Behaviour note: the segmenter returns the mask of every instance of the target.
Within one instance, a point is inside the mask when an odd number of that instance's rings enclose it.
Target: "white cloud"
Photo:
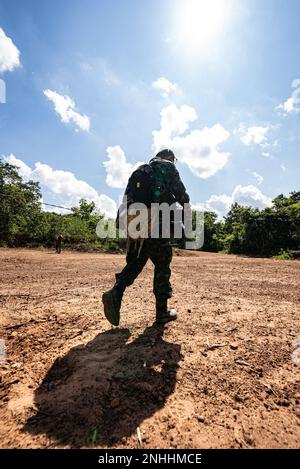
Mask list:
[[[144,163],[140,162],[133,164],[126,162],[126,157],[124,152],[120,146],[117,145],[112,147],[111,146],[106,149],[108,158],[108,161],[103,162],[107,174],[106,181],[107,185],[114,188],[125,188],[127,184],[130,174],[140,165]]]
[[[182,135],[189,127],[189,123],[194,121],[198,118],[196,112],[194,108],[186,105],[182,105],[179,109],[175,104],[170,104],[162,109],[160,113],[161,118],[160,121],[161,129],[158,131],[155,130],[152,132],[154,140],[154,145],[156,150],[159,151],[165,144],[165,140],[170,140],[173,134]]]
[[[289,98],[283,103],[278,105],[275,109],[281,113],[285,115],[289,114],[290,113],[296,113],[300,111],[300,106],[296,106],[300,103],[300,79],[296,79],[292,82],[291,86],[294,90]]]
[[[2,28],[0,28],[0,72],[12,71],[16,68],[20,66],[20,52],[13,42],[10,37],[7,36]]]
[[[270,126],[262,127],[264,126],[254,126],[246,128],[245,127],[244,125],[241,125],[239,129],[240,137],[242,142],[246,145],[254,144],[261,145],[267,140],[266,135],[270,129]]]
[[[197,119],[195,108],[185,105],[178,107],[174,104],[170,104],[161,110],[160,130],[153,130],[153,149],[157,152],[164,148],[168,148],[172,149],[179,160],[187,165],[192,172],[197,176],[203,178],[207,178],[213,175],[224,167],[227,162],[229,157],[229,153],[220,151],[219,146],[228,139],[230,134],[220,124],[216,124],[212,127],[205,127],[202,129],[191,130],[188,134],[183,135],[189,128],[190,123]]]
[[[168,98],[170,94],[176,92],[178,87],[175,83],[173,83],[166,78],[165,77],[161,77],[156,80],[152,82],[152,87],[160,91],[161,93],[164,98]]]
[[[283,109],[284,112],[289,113],[295,110],[295,104],[297,104],[297,102],[292,96],[288,98],[284,103],[279,105],[278,108],[279,109]]]
[[[279,150],[279,143],[277,139],[274,140],[268,135],[273,131],[279,128],[281,125],[274,125],[268,124],[265,126],[255,126],[247,127],[242,123],[234,133],[239,134],[240,138],[244,145],[249,146],[257,146],[262,150],[262,155],[268,158],[273,158],[271,153],[275,152]]]
[[[286,167],[284,163],[283,162],[280,166],[283,172],[287,171],[286,170]]]
[[[205,205],[206,209],[211,210],[217,213],[220,217],[227,213],[229,211],[232,204],[232,197],[228,196],[224,195],[216,196],[218,195],[212,195],[207,201]]]
[[[237,185],[230,196],[224,194],[220,195],[212,195],[203,205],[206,210],[212,210],[216,212],[219,218],[221,218],[227,214],[230,209],[231,205],[236,202],[241,205],[248,206],[252,206],[261,209],[268,207],[272,205],[272,200],[261,192],[261,190],[255,186],[251,185],[245,186]]]
[[[104,194],[99,194],[94,188],[84,181],[77,179],[73,172],[52,169],[49,165],[36,162],[34,169],[31,168],[22,161],[11,154],[3,159],[9,163],[19,167],[19,174],[27,180],[32,179],[40,182],[44,200],[51,203],[65,207],[77,206],[81,198],[83,198],[90,202],[94,202],[101,213],[103,213],[108,217],[116,216],[117,206],[114,200]]]
[[[68,96],[63,96],[52,90],[47,89],[42,92],[48,99],[53,102],[55,111],[60,117],[62,122],[67,123],[73,121],[76,127],[84,131],[89,132],[90,126],[90,120],[88,116],[84,114],[81,114],[75,110],[75,102]]]
[[[252,172],[252,174],[256,180],[258,185],[260,185],[264,180],[263,176],[262,176],[256,172]]]
[[[13,154],[9,154],[11,155],[4,157],[4,160],[8,163],[10,164],[18,167],[18,172],[20,176],[26,180],[30,179],[30,178],[32,171],[30,167],[25,163],[21,160],[16,158]]]
[[[256,187],[252,185],[245,186],[239,185],[233,190],[232,197],[233,203],[236,202],[242,205],[248,206],[248,205],[256,207],[261,209],[268,207],[272,205],[272,200],[261,192],[261,190]]]

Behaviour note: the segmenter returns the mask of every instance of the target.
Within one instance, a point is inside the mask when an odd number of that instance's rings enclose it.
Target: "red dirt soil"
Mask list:
[[[300,337],[300,263],[296,261],[282,261],[203,253],[174,256],[172,279],[174,294],[170,304],[178,309],[178,320],[164,327],[154,326],[154,299],[152,291],[152,267],[149,263],[134,285],[126,290],[122,306],[120,328],[112,328],[104,317],[100,294],[113,285],[114,274],[124,266],[124,255],[65,253],[59,255],[45,251],[0,249],[0,329],[7,348],[7,359],[0,366],[0,448],[49,448],[106,447],[138,448],[137,427],[141,428],[142,448],[297,448],[300,444],[300,363],[297,342]]]

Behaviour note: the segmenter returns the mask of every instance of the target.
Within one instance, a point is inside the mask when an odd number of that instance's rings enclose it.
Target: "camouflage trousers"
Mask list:
[[[139,244],[131,243],[128,249],[126,259],[126,265],[122,272],[116,274],[116,282],[125,287],[130,286],[141,272],[143,268],[149,259],[154,263],[154,274],[153,291],[157,300],[163,300],[172,297],[172,288],[170,282],[171,271],[170,266],[172,258],[172,248],[168,239],[145,239],[139,252]]]

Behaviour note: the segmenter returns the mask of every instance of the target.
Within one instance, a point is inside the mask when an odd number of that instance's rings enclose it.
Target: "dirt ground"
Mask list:
[[[104,318],[101,297],[103,291],[112,286],[114,275],[125,264],[123,255],[64,253],[59,255],[46,251],[0,249],[0,329],[7,348],[6,361],[2,356],[0,390],[0,448],[112,447],[135,448],[139,446],[137,427],[141,430],[142,448],[295,448],[300,446],[300,351],[300,262],[250,258],[204,253],[174,256],[172,279],[174,294],[171,303],[178,311],[178,320],[164,327],[154,326],[154,298],[152,292],[152,267],[149,263],[134,285],[127,289],[122,306],[120,328],[112,328]]]

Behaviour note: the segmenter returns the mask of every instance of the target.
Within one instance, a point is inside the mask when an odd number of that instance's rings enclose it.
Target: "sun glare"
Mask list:
[[[186,54],[201,54],[208,53],[211,48],[216,42],[218,38],[223,31],[226,21],[228,17],[230,0],[180,0],[176,14],[176,30],[175,32],[177,45],[184,48]]]

